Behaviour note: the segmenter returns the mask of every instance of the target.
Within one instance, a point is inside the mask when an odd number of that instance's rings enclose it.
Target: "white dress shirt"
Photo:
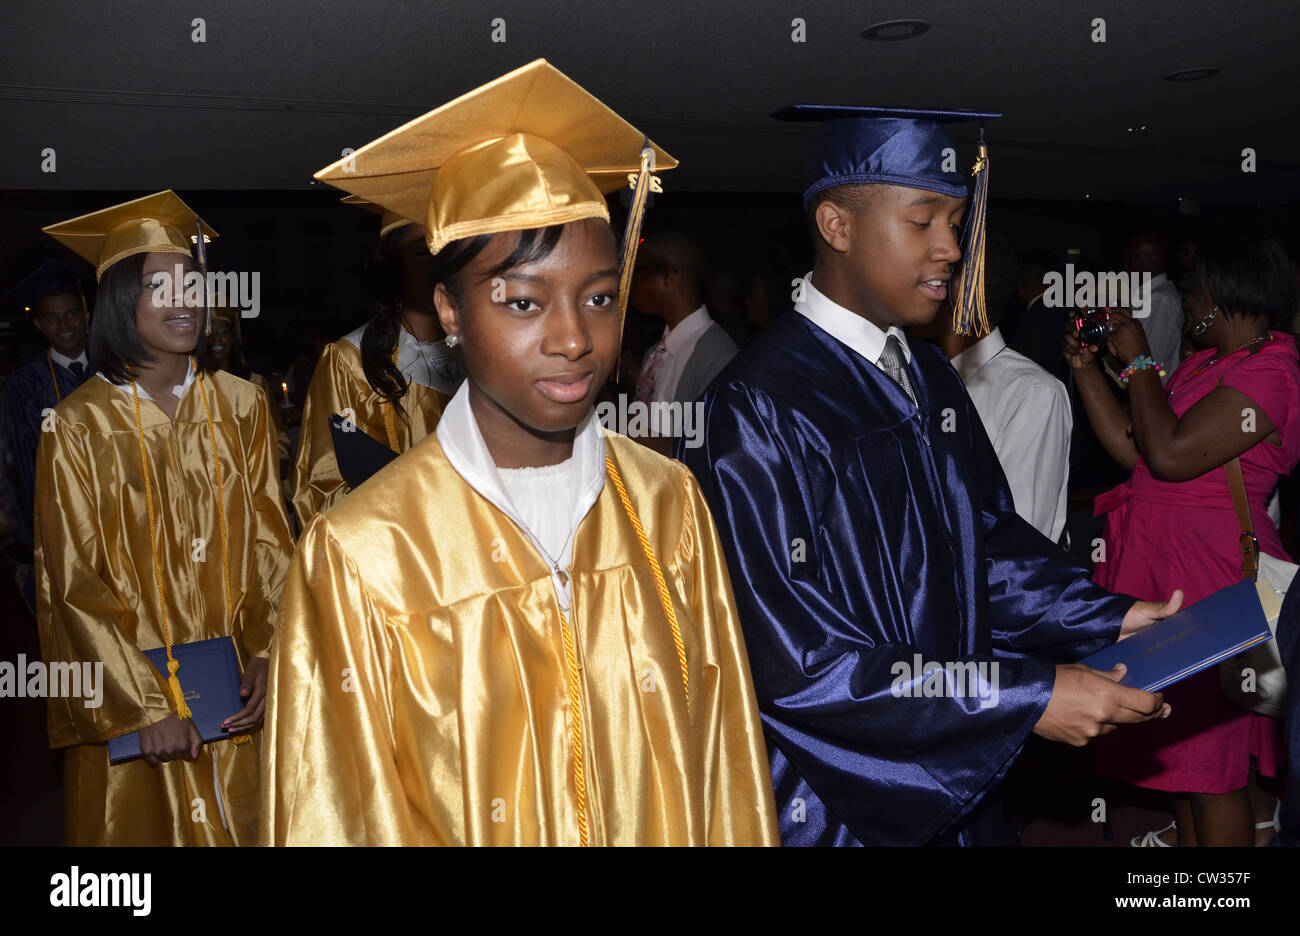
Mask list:
[[[70,358],[60,353],[52,348],[50,348],[49,353],[53,362],[67,369],[71,370],[70,364],[75,363],[81,363],[86,370],[90,368],[87,354],[85,350],[76,358]]]
[[[1184,322],[1184,314],[1180,297],[1174,284],[1162,273],[1152,278],[1150,286],[1150,298],[1147,316],[1136,320],[1142,325],[1150,348],[1151,356],[1165,367],[1166,374],[1161,383],[1167,383],[1177,366]],[[1147,298],[1140,296],[1134,304]]]
[[[572,546],[578,527],[598,499],[606,480],[604,431],[592,409],[576,431],[571,458],[551,469],[528,469],[512,473],[498,469],[488,449],[469,404],[467,380],[461,384],[444,411],[435,432],[452,467],[469,486],[509,517],[531,542],[551,570],[552,583],[562,610],[567,613],[571,600],[570,576],[566,573],[572,562]],[[565,510],[555,509],[562,499],[554,496],[556,486],[567,486],[562,500]],[[538,503],[537,496],[552,497],[557,503]]]
[[[675,399],[679,381],[700,337],[714,324],[706,306],[702,305],[673,327],[665,329],[662,339],[666,349],[664,359],[656,378],[652,402],[670,402]]]
[[[813,286],[811,272],[804,277],[803,298],[793,306],[797,312],[878,367],[889,334],[899,338],[906,361],[911,364],[912,356],[905,331],[896,326],[890,326],[887,331],[882,331],[875,324],[832,301]]]
[[[992,443],[1012,491],[1016,512],[1050,539],[1058,542],[1065,525],[1072,412],[1066,386],[1036,363],[1008,347],[999,328],[994,330],[951,360],[963,382]]]

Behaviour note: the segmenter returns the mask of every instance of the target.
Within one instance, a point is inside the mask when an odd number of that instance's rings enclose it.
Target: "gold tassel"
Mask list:
[[[186,702],[177,674],[179,663],[171,654],[171,646],[169,642],[166,647],[167,651],[169,676],[168,681],[176,707],[177,717],[183,720],[192,718],[192,713]]]
[[[640,168],[633,189],[633,195],[625,226],[618,292],[618,301],[620,313],[620,349],[615,375],[616,381],[621,371],[622,337],[633,274],[647,198],[654,178],[651,167],[653,151],[648,144],[641,150]]]
[[[981,337],[989,333],[985,295],[985,250],[988,182],[988,154],[982,128],[977,160],[972,170],[974,183],[962,268],[957,278],[953,296],[953,314],[954,330],[959,334]]]

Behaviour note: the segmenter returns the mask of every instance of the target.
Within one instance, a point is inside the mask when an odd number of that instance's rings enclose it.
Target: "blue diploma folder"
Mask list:
[[[1141,632],[1078,661],[1095,669],[1108,670],[1117,663],[1125,663],[1128,669],[1120,684],[1153,692],[1177,682],[1270,639],[1272,635],[1253,581],[1246,580],[1216,592]]]
[[[222,637],[172,646],[173,655],[180,665],[177,673],[186,701],[192,712],[192,719],[204,743],[231,737],[220,729],[226,719],[242,709],[246,703],[240,698],[241,673],[234,644],[230,637]],[[115,764],[141,757],[138,731],[108,740],[110,764]],[[165,678],[168,674],[166,649],[161,647],[143,652]]]

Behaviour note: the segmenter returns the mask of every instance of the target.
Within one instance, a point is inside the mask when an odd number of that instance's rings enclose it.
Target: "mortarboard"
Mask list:
[[[192,245],[197,243],[200,262],[204,248],[198,237],[201,231],[209,241],[219,236],[170,189],[42,228],[46,232],[95,266],[97,281],[109,266],[130,255],[151,252],[192,254]]]
[[[385,237],[392,231],[410,224],[416,223],[392,211],[370,202],[356,195],[349,195],[341,199],[341,203],[357,207],[372,214],[381,215],[380,234],[381,239]]]
[[[974,166],[975,187],[962,243],[963,259],[953,298],[955,328],[961,334],[986,334],[988,329],[983,291],[984,235],[987,206],[988,156],[983,134],[983,120],[1000,117],[1001,113],[948,109],[899,108],[797,104],[777,109],[771,116],[781,120],[822,122],[815,136],[805,175],[803,202],[805,210],[819,192],[843,184],[886,184],[920,189],[957,197],[968,195],[966,181],[945,150],[956,151],[944,125],[952,123],[980,121],[979,156]]]
[[[406,218],[424,222],[428,249],[435,255],[451,241],[478,235],[539,228],[590,218],[610,219],[605,196],[635,181],[635,190],[623,244],[619,304],[624,310],[651,172],[674,168],[678,162],[625,120],[542,58],[481,86],[380,137],[317,173],[314,177]]]
[[[0,298],[0,304],[18,306],[28,315],[33,314],[39,302],[49,296],[71,293],[82,297],[81,282],[74,272],[57,260],[47,260]],[[82,299],[83,309],[85,304],[83,295]]]

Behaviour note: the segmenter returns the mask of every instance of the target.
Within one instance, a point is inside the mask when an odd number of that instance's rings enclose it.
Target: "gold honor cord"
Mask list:
[[[140,406],[136,381],[130,378],[145,491],[152,560],[159,603],[160,619],[168,663],[168,681],[176,708],[177,717],[183,720],[191,718],[192,713],[185,701],[183,691],[177,675],[179,664],[172,652],[173,643],[167,617],[164,580],[160,559],[156,528],[156,517],[152,493],[151,467],[144,438]],[[222,485],[223,476],[216,449],[215,431],[202,374],[192,356],[188,360],[195,369],[211,443],[216,482],[218,520],[221,542],[225,595],[225,614],[228,624],[231,605],[227,536]]]
[[[589,834],[586,811],[585,754],[583,736],[583,710],[579,677],[579,669],[574,641],[567,616],[561,611],[561,627],[567,666],[568,689],[571,711],[571,742],[574,753],[574,780],[579,830],[580,846],[585,848],[589,843]]]
[[[571,740],[574,751],[574,782],[577,804],[580,846],[587,847],[589,835],[586,808],[586,795],[585,754],[583,740],[583,710],[579,677],[580,673],[574,637],[567,616],[561,612],[561,623],[568,678],[568,692],[572,717]],[[689,705],[689,682],[685,650],[680,628],[662,570],[614,462],[607,451],[605,460],[608,476],[613,483],[650,566],[654,577],[661,604],[668,620],[680,666],[685,697]]]
[[[686,654],[680,628],[661,567],[657,559],[613,460],[606,452],[606,465],[609,476],[617,491],[625,511],[634,529],[653,574],[661,604],[669,624],[680,665],[682,680],[686,700],[689,704],[689,681]]]
[[[56,374],[52,361],[52,356],[47,349],[47,361],[52,379],[56,396],[56,403],[61,403],[62,398],[58,380]]]

